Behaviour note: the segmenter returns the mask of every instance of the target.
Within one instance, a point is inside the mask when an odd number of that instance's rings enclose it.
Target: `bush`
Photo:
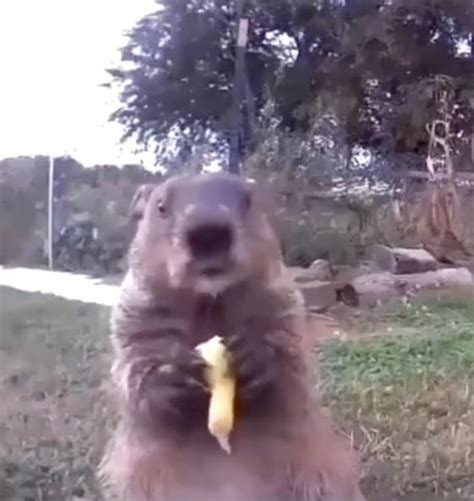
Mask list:
[[[286,218],[279,221],[279,228],[284,258],[287,264],[293,266],[300,266],[307,267],[314,261],[318,259],[327,259],[333,264],[354,264],[359,253],[358,247],[351,235],[331,228],[325,229],[315,229],[308,224],[305,220],[299,221]]]

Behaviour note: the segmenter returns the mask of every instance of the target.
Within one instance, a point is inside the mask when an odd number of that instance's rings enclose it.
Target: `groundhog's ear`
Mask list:
[[[132,199],[129,210],[129,216],[131,220],[136,221],[140,220],[143,216],[146,205],[149,198],[155,187],[154,185],[150,184],[146,184],[140,186],[136,191]]]

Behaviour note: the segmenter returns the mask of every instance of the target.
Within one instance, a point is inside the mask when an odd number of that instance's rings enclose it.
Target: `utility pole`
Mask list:
[[[54,265],[53,254],[54,250],[53,246],[54,234],[54,157],[50,154],[49,161],[49,173],[48,196],[48,264],[50,269],[53,269]]]
[[[248,32],[248,19],[243,17],[244,5],[244,0],[236,0],[236,17],[238,21],[237,38],[235,61],[235,69],[232,100],[232,128],[230,140],[229,155],[229,172],[235,174],[240,174],[240,142],[242,123],[242,112],[241,108],[243,93],[245,82],[245,53],[247,44]]]

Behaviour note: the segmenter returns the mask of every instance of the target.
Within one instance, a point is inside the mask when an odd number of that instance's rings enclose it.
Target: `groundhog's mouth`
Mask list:
[[[209,266],[211,267],[203,268],[200,272],[201,275],[207,278],[212,278],[221,276],[225,274],[227,270],[226,271],[223,267],[213,266]]]
[[[226,257],[219,257],[221,258],[209,259],[204,261],[198,262],[194,261],[193,265],[196,275],[199,277],[210,280],[216,279],[220,279],[225,276],[230,274],[232,270],[232,263],[230,259]]]
[[[220,293],[237,280],[238,276],[236,263],[228,256],[222,258],[210,259],[203,261],[190,260],[185,267],[180,270],[176,270],[176,274],[170,273],[176,286],[181,286],[190,287],[199,292],[214,295]]]

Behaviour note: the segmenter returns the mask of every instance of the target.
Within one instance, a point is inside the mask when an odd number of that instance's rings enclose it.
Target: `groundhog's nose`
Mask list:
[[[215,223],[202,223],[190,227],[187,232],[187,240],[193,259],[203,259],[220,256],[228,254],[231,249],[233,238],[233,234],[231,225],[223,222]]]

